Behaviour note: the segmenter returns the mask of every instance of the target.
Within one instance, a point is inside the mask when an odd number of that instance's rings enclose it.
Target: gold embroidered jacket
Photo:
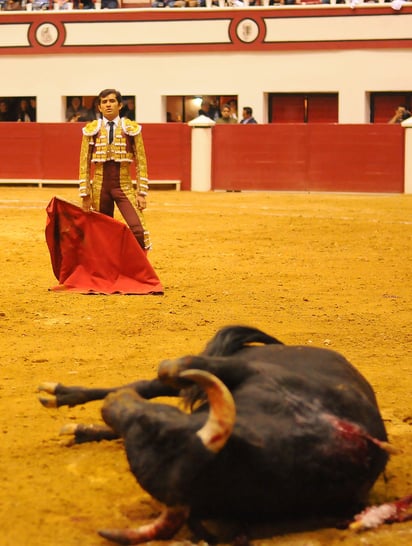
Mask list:
[[[91,195],[91,188],[93,172],[93,165],[101,164],[107,161],[112,160],[122,163],[131,163],[135,160],[137,190],[139,194],[146,195],[148,188],[148,181],[146,157],[143,140],[141,133],[142,129],[138,123],[125,118],[121,118],[121,122],[116,128],[114,135],[113,143],[109,144],[107,130],[101,119],[92,121],[85,126],[82,131],[83,133],[80,156],[79,181],[80,197]],[[126,170],[128,177],[130,181],[130,171]],[[124,168],[121,173],[125,173]]]

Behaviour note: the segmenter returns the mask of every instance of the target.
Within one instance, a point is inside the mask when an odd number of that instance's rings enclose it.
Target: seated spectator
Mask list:
[[[99,108],[99,98],[95,97],[93,101],[92,108],[89,109],[87,113],[87,121],[91,121],[102,118]]]
[[[21,99],[18,105],[16,119],[16,121],[21,122],[31,122],[36,121],[35,115],[33,111],[30,106],[29,101],[26,99]]]
[[[152,7],[157,8],[168,7],[172,8],[175,7],[185,7],[187,1],[183,0],[153,0],[152,3]]]
[[[120,112],[120,117],[125,117],[129,119],[134,121],[136,120],[135,107],[135,102],[134,98],[127,98],[126,103],[123,107]]]
[[[4,99],[0,99],[0,122],[2,122],[13,121],[10,113],[9,108],[8,102]]]
[[[200,116],[202,115],[214,120],[214,113],[211,108],[210,102],[206,100],[202,100],[200,108],[198,112],[199,117]]]
[[[237,111],[237,101],[233,99],[228,102],[231,112],[231,117],[233,117],[236,121],[238,120]]]
[[[14,11],[23,10],[22,4],[21,0],[7,0],[5,1],[3,9],[7,11]]]
[[[411,112],[403,105],[399,105],[401,106],[398,106],[393,116],[388,122],[390,124],[397,124],[401,123],[412,116]]]
[[[221,113],[221,117],[219,117],[216,121],[216,123],[221,124],[236,124],[237,120],[236,119],[232,117],[231,107],[227,104],[225,104],[222,109]]]
[[[34,121],[38,120],[37,119],[37,101],[36,97],[31,97],[29,100],[29,106],[32,114],[33,120]]]
[[[73,2],[70,1],[72,0],[58,0],[57,3],[59,7],[59,10],[64,10],[73,9]]]
[[[257,124],[257,122],[253,116],[253,111],[251,107],[247,106],[243,108],[242,115],[242,119],[239,124]]]
[[[50,8],[50,4],[49,0],[32,0],[32,10],[37,11],[42,11],[47,10]]]
[[[206,116],[215,121],[219,116],[220,118],[220,111],[214,99],[210,100],[202,100],[201,106],[198,112],[198,116],[202,115]]]
[[[82,102],[80,97],[72,97],[70,104],[66,111],[66,121],[71,122],[83,121],[87,121],[87,117],[88,113],[86,109],[82,106]]]

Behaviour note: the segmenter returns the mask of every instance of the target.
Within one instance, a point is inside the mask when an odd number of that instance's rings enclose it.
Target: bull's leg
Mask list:
[[[57,408],[63,406],[75,407],[73,406],[84,404],[91,401],[104,399],[108,394],[117,389],[103,389],[105,388],[90,389],[78,386],[67,387],[59,383],[45,382],[38,387],[38,391],[51,396],[39,396],[39,400],[42,405],[48,408]]]
[[[124,386],[111,388],[87,388],[79,386],[66,386],[59,383],[45,382],[38,387],[38,391],[51,396],[39,395],[39,400],[44,407],[51,408],[57,408],[63,406],[74,407],[91,401],[102,400],[109,394],[123,388],[131,388],[137,392],[142,398],[149,399],[162,396],[178,396],[179,392],[176,388],[162,383],[157,379],[152,380],[145,380],[134,382]]]
[[[129,545],[138,544],[154,540],[166,540],[170,539],[176,534],[186,521],[189,515],[189,509],[186,507],[175,507],[171,508],[166,508],[157,519],[150,523],[135,529],[106,529],[98,531],[99,535],[113,542],[124,545]]]
[[[113,430],[105,425],[95,424],[91,424],[87,425],[83,424],[67,424],[62,427],[59,434],[71,436],[70,437],[69,445],[96,441],[97,442],[104,440],[112,440],[120,438]]]

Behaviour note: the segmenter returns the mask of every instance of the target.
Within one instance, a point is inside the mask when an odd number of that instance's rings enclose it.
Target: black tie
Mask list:
[[[114,122],[113,121],[109,121],[108,124],[110,126],[109,133],[109,143],[110,145],[113,141],[113,134],[114,128],[113,130],[114,124]]]

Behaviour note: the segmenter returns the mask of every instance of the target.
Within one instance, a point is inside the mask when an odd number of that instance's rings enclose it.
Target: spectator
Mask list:
[[[208,100],[210,99],[203,99],[201,105],[201,107],[198,112],[198,116],[203,115],[208,117],[214,121],[220,116],[220,112],[215,100],[214,99]]]
[[[247,106],[243,107],[242,114],[242,119],[239,124],[257,124],[257,122],[253,116],[253,111],[251,107]]]
[[[87,121],[91,121],[102,118],[101,117],[101,115],[99,107],[99,98],[95,97],[93,101],[92,108],[89,109],[87,115]]]
[[[411,112],[403,105],[399,105],[401,106],[398,106],[393,117],[387,122],[390,124],[397,124],[401,123],[405,120],[412,116]]]
[[[6,100],[4,99],[0,99],[0,122],[14,121],[11,119],[11,115],[9,111],[9,106]]]
[[[7,11],[14,11],[23,10],[21,0],[6,0],[5,4],[3,9]]]
[[[134,98],[130,97],[127,100],[120,113],[121,117],[125,117],[129,119],[134,121],[136,120],[135,107],[135,102]]]
[[[37,120],[37,101],[36,97],[31,97],[29,100],[29,104],[32,115],[33,122]]]
[[[231,99],[228,104],[229,104],[231,112],[231,117],[233,117],[236,121],[238,120],[237,111],[237,104],[236,100],[232,99]]]
[[[32,0],[32,10],[35,11],[44,11],[49,9],[50,8],[50,4],[49,0]]]
[[[237,123],[237,120],[230,115],[232,114],[230,106],[227,104],[225,104],[222,109],[221,117],[219,117],[216,121],[216,123],[221,124],[233,124]]]
[[[73,9],[73,2],[72,2],[69,0],[58,0],[57,3],[59,7],[59,10],[66,10]]]
[[[21,99],[18,106],[17,111],[16,121],[21,122],[31,122],[36,121],[34,112],[33,111],[30,106],[29,101],[26,99]]]
[[[201,107],[198,112],[199,117],[201,115],[214,119],[213,112],[212,113],[210,102],[206,100],[203,100],[201,104]]]
[[[82,106],[82,102],[80,97],[76,96],[71,98],[70,105],[66,111],[66,121],[71,122],[83,121],[87,121],[87,117],[88,113],[86,109]]]
[[[152,3],[152,7],[157,8],[168,7],[172,8],[175,7],[185,7],[187,1],[183,0],[153,0]]]

